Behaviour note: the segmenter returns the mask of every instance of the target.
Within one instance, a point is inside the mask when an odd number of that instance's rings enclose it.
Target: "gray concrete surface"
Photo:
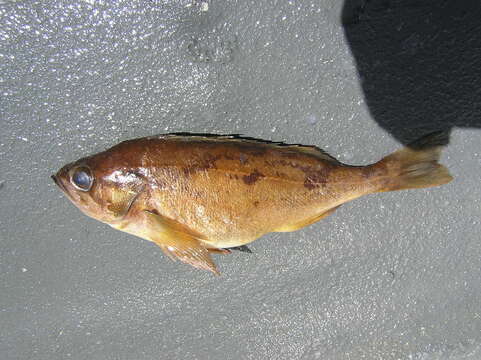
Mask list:
[[[273,140],[318,145],[347,163],[367,165],[399,147],[398,136],[377,120],[388,101],[375,102],[375,111],[367,104],[350,43],[352,32],[346,37],[341,21],[342,1],[210,1],[208,9],[198,1],[2,1],[0,7],[0,359],[249,359],[481,359],[480,130],[473,127],[454,128],[443,162],[451,169],[456,181],[440,188],[373,195],[342,206],[334,215],[300,232],[269,235],[252,244],[253,254],[238,253],[215,258],[223,274],[220,278],[169,260],[152,244],[114,230],[81,214],[55,187],[48,176],[65,163],[106,148],[124,139],[173,131],[237,133]],[[456,90],[446,100],[456,118]],[[473,104],[471,115],[480,119],[479,104]],[[419,121],[431,121],[427,113]]]

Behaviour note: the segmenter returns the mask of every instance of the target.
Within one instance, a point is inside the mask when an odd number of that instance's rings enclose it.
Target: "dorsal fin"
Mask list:
[[[335,158],[323,150],[315,146],[311,146],[301,145],[293,144],[295,145],[288,145],[284,146],[295,151],[297,151],[312,155],[327,161],[333,162],[339,164],[340,162]]]
[[[150,137],[151,138],[162,138],[180,141],[196,141],[205,142],[248,143],[263,146],[270,148],[299,152],[320,158],[320,159],[338,164],[340,164],[340,162],[323,150],[314,145],[289,144],[282,142],[277,142],[265,140],[249,137],[245,137],[239,134],[219,135],[215,134],[191,133],[182,132],[180,133],[172,133]]]

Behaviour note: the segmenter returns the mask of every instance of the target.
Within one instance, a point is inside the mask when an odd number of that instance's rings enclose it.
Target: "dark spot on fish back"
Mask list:
[[[261,144],[240,143],[235,144],[239,150],[240,153],[241,151],[241,154],[253,156],[261,156],[265,155],[267,151],[267,147]]]
[[[239,156],[239,160],[242,165],[246,164],[248,161],[248,159],[246,155],[241,153]]]
[[[304,180],[304,185],[307,189],[311,190],[319,186],[324,186],[327,184],[330,172],[332,171],[332,166],[327,165],[318,169],[314,169],[310,167],[306,169],[302,169],[306,175],[305,182]]]
[[[253,184],[258,180],[263,177],[265,176],[261,173],[256,169],[255,171],[248,175],[244,175],[243,178],[244,183],[248,185],[252,185]]]
[[[185,175],[191,175],[199,171],[204,171],[209,169],[216,168],[216,161],[220,159],[222,157],[219,155],[215,155],[207,154],[205,157],[194,160],[190,165],[183,169]]]
[[[307,176],[304,182],[304,187],[305,187],[310,190],[312,190],[317,187],[317,184],[316,184],[309,178]]]
[[[307,189],[311,190],[321,185],[325,185],[328,181],[329,175],[331,171],[335,169],[337,165],[325,161],[319,162],[316,164],[308,165],[304,165],[294,160],[288,161],[281,159],[272,162],[272,165],[292,168],[297,169],[301,171],[305,174],[305,178],[304,185]],[[276,176],[284,175],[276,172]]]
[[[366,179],[369,179],[374,176],[376,172],[373,166],[366,166],[361,169],[361,176]]]
[[[361,176],[366,179],[371,179],[375,177],[383,175],[386,171],[386,166],[383,162],[378,162],[377,164],[365,166],[361,168]]]

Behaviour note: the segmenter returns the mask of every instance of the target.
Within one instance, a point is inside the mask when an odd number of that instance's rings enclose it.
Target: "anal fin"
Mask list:
[[[209,253],[223,254],[226,255],[231,253],[232,252],[228,249],[216,248],[208,248],[206,249],[210,252]]]
[[[300,222],[285,225],[280,228],[273,230],[275,232],[290,232],[295,231],[310,225],[330,215],[342,205],[339,205],[326,211],[312,218],[309,218]]]

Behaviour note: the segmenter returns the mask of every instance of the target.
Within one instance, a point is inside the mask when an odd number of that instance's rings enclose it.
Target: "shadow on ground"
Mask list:
[[[373,117],[379,125],[404,144],[426,133],[437,130],[450,130],[454,127],[481,127],[481,0],[452,1],[430,0],[426,1],[408,0],[346,0],[343,9],[342,20],[346,37],[356,62],[367,104]]]

